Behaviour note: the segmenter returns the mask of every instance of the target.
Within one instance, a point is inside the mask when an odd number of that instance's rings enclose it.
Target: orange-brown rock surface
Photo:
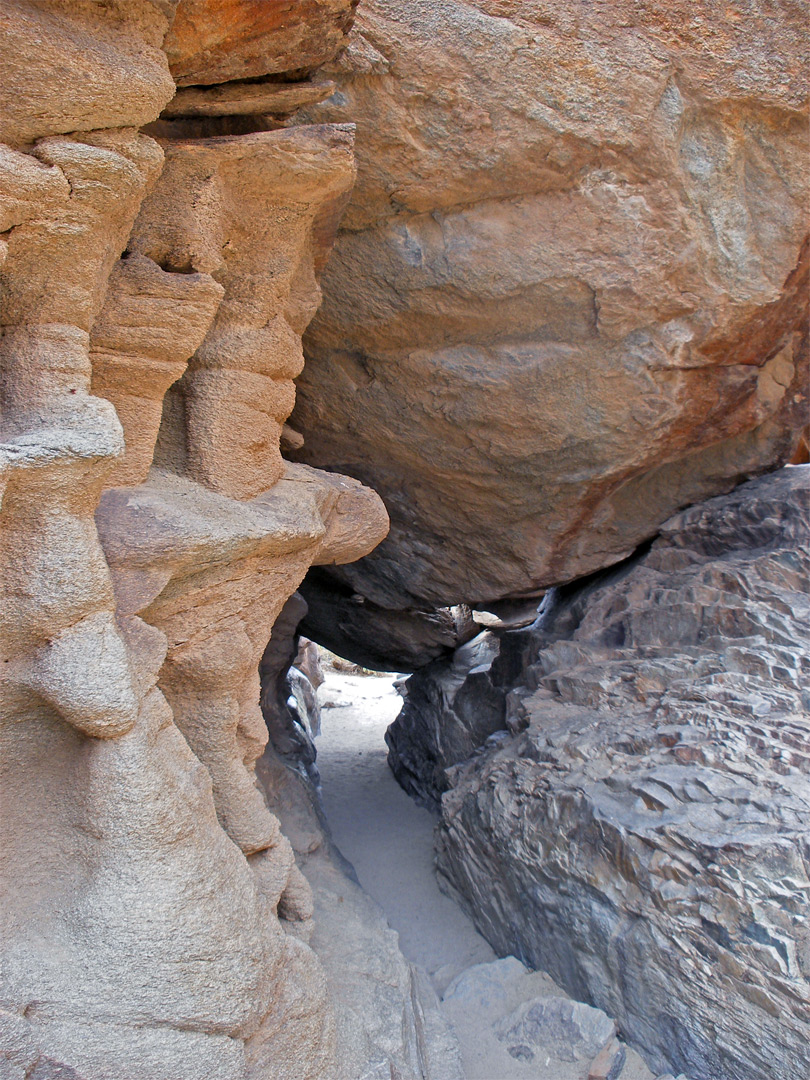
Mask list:
[[[349,471],[380,491],[393,518],[389,539],[358,565],[331,577],[335,590],[388,609],[426,609],[465,602],[473,607],[534,593],[624,557],[675,510],[787,460],[807,413],[807,30],[805,5],[789,2],[583,2],[367,0],[360,8],[350,48],[329,72],[340,91],[307,113],[309,119],[357,122],[358,183],[324,282],[325,301],[306,337],[307,358],[292,424],[306,436],[299,460]],[[373,646],[349,627],[343,648]]]
[[[280,73],[299,74],[331,60],[344,44],[359,0],[182,0],[165,44],[172,74],[179,86],[216,84]]]

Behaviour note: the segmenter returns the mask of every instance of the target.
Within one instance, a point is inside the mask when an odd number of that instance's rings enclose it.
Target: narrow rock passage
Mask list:
[[[433,841],[434,815],[416,804],[398,785],[386,763],[385,730],[398,713],[401,701],[390,678],[344,675],[330,671],[319,693],[322,709],[322,734],[317,738],[318,766],[321,774],[324,805],[336,844],[355,869],[362,886],[382,907],[392,928],[398,931],[403,954],[430,974],[440,994],[454,976],[471,965],[496,960],[495,953],[454,901],[440,892],[433,869]]]
[[[328,670],[318,693],[322,709],[322,734],[317,738],[318,766],[321,774],[323,803],[335,843],[356,870],[361,885],[383,909],[391,927],[399,933],[400,948],[407,959],[428,972],[440,997],[450,987],[442,1010],[458,1037],[465,1080],[587,1080],[591,1061],[604,1038],[604,1031],[589,1050],[584,1049],[594,1030],[612,1023],[601,1013],[573,1001],[544,973],[527,971],[514,957],[500,960],[456,903],[439,890],[433,867],[434,814],[418,806],[398,785],[386,762],[385,730],[398,713],[401,702],[391,678],[347,675]],[[640,1057],[627,1047],[617,1072],[609,1072],[610,1080],[653,1080]],[[545,1015],[539,1023],[529,1009],[538,1002],[551,1000],[564,1011],[570,1006],[573,1017],[558,1021]],[[517,1025],[514,1037],[499,1036],[499,1032]]]

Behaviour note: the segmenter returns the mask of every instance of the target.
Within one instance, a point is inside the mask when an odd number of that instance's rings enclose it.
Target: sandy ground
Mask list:
[[[384,733],[399,711],[401,700],[389,678],[329,674],[319,693],[322,709],[322,732],[316,742],[325,809],[337,846],[355,868],[362,887],[382,906],[393,929],[398,931],[403,954],[430,974],[440,993],[451,978],[470,965],[496,959],[495,954],[456,903],[439,891],[433,868],[433,833],[436,817],[414,803],[398,785],[387,765]]]
[[[345,675],[330,671],[318,694],[322,707],[322,733],[316,740],[324,806],[336,844],[355,868],[361,885],[382,907],[392,928],[398,932],[401,950],[408,959],[428,972],[440,996],[453,978],[473,965],[492,963],[497,956],[456,903],[439,890],[433,868],[433,831],[436,819],[432,813],[416,805],[397,784],[386,762],[385,731],[402,704],[390,678]],[[514,1059],[492,1033],[492,1024],[522,1001],[545,995],[566,996],[544,973],[527,973],[516,982],[511,981],[506,996],[497,992],[487,1000],[448,1000],[445,1011],[458,1036],[466,1080],[587,1080],[587,1063],[564,1062],[541,1052],[531,1063]],[[649,1080],[653,1076],[631,1050],[620,1080]]]

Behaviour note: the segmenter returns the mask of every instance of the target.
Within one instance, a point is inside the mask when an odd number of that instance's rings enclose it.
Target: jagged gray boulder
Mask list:
[[[519,636],[520,648],[501,642],[532,661],[506,686],[506,730],[465,762],[443,770],[451,790],[444,794],[437,852],[440,873],[496,949],[549,972],[567,991],[615,1016],[621,1032],[661,1071],[684,1072],[693,1080],[805,1080],[810,1073],[810,727],[807,684],[810,667],[810,489],[810,468],[796,467],[756,480],[669,519],[652,547],[613,572],[551,594],[533,631]]]

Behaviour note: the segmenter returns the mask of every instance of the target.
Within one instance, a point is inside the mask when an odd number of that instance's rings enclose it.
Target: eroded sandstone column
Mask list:
[[[168,164],[135,225],[128,262],[140,259],[186,281],[207,281],[221,288],[215,315],[184,376],[171,390],[164,406],[153,471],[140,488],[109,490],[102,499],[97,518],[122,613],[139,616],[165,634],[169,652],[158,679],[181,732],[210,775],[219,823],[248,859],[262,901],[305,934],[312,907],[308,888],[295,866],[292,851],[256,784],[253,767],[268,739],[259,704],[258,664],[276,615],[313,562],[345,561],[370,548],[384,533],[388,521],[378,498],[355,482],[284,464],[279,453],[280,432],[295,399],[293,382],[302,364],[300,336],[320,298],[314,275],[353,179],[351,132],[327,128],[164,143]],[[330,1045],[324,984],[314,957],[299,942],[288,940],[275,984],[287,995],[306,994],[308,1004],[295,1006],[297,1024],[280,1007],[270,1011],[248,1042],[252,1071],[263,1077],[284,1047],[297,1047],[307,1060],[294,1068],[323,1069]]]
[[[338,218],[348,199],[354,177],[352,128],[329,125],[219,138],[165,142],[166,164],[159,186],[142,211],[133,236],[132,247],[170,270],[211,274],[225,287],[225,296],[210,330],[191,362],[189,373],[177,388],[160,461],[214,491],[242,500],[260,494],[284,474],[279,445],[282,426],[294,406],[294,380],[304,365],[300,338],[321,300],[314,272],[332,241]]]
[[[29,3],[6,0],[0,11],[5,46],[0,158],[0,315],[0,561],[2,925],[0,1064],[8,1076],[68,1076],[78,1080],[236,1080],[329,1075],[332,1020],[319,964],[304,942],[285,933],[276,912],[305,926],[309,900],[288,847],[254,786],[252,767],[266,740],[258,709],[258,661],[277,611],[313,561],[337,561],[369,550],[385,531],[386,517],[376,496],[356,483],[292,466],[285,478],[277,444],[301,356],[299,336],[318,301],[313,271],[328,246],[318,240],[352,179],[351,143],[344,130],[280,136],[275,173],[249,139],[223,148],[236,173],[258,168],[265,186],[242,205],[227,192],[224,207],[197,200],[191,187],[164,203],[165,186],[154,189],[152,222],[167,236],[177,222],[210,245],[211,259],[193,267],[128,237],[141,204],[164,168],[162,147],[136,129],[156,118],[175,90],[161,45],[176,5],[170,1]],[[270,417],[245,485],[245,417],[242,402]],[[166,392],[194,355],[190,376],[165,408]]]

